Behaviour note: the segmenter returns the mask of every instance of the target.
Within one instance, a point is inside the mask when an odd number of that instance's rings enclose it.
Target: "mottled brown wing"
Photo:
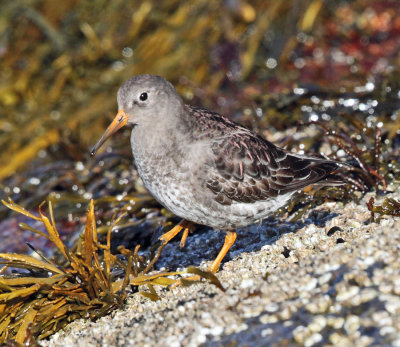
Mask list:
[[[214,161],[210,170],[206,185],[216,196],[215,200],[222,204],[229,205],[234,201],[249,203],[276,197],[302,188],[326,178],[330,173],[338,168],[338,163],[331,161],[317,158],[305,157],[287,152],[281,149],[245,128],[238,126],[236,130],[230,129],[229,134],[219,139],[215,138],[212,147]]]

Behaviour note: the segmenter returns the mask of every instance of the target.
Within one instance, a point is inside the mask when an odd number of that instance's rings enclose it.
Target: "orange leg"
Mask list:
[[[237,233],[234,231],[229,231],[226,235],[224,244],[216,258],[213,262],[209,268],[209,271],[215,274],[219,269],[220,265],[221,262],[226,255],[229,250],[234,243],[237,237]]]
[[[180,244],[180,248],[183,248],[185,244],[187,237],[189,233],[194,227],[194,223],[184,220],[183,220],[179,223],[169,231],[165,233],[159,238],[163,243],[164,245],[168,243],[171,240],[179,233],[183,230],[183,233]]]
[[[189,233],[194,227],[194,223],[184,220],[183,220],[179,223],[169,231],[165,233],[158,239],[162,241],[162,244],[160,245],[156,254],[146,267],[144,271],[145,273],[149,271],[153,266],[159,258],[164,247],[164,246],[180,232],[183,230],[183,233],[180,244],[180,248],[183,248],[184,246]]]
[[[180,247],[181,249],[184,248],[186,241],[187,238],[189,233],[189,229],[191,232],[192,230],[193,225],[190,226],[184,229],[181,239],[180,243]]]
[[[211,265],[208,271],[214,274],[219,270],[220,264],[223,259],[226,255],[229,250],[234,243],[237,237],[237,233],[234,231],[229,231],[226,235],[224,244],[219,253]],[[198,275],[187,277],[183,280],[188,281],[200,281],[201,279],[199,275]],[[180,280],[174,284],[170,287],[171,289],[176,287],[182,284],[181,280]]]

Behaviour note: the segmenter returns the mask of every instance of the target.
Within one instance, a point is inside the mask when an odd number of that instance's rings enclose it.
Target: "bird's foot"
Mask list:
[[[192,231],[194,227],[194,223],[184,220],[183,220],[170,230],[162,235],[159,239],[165,245],[179,233],[183,230],[182,238],[181,239],[180,244],[180,248],[183,248],[185,245],[187,237],[188,237],[189,231]]]
[[[218,272],[221,262],[231,247],[234,243],[237,237],[236,231],[229,231],[226,235],[224,244],[219,253],[209,268],[207,272],[202,271],[196,268],[190,268],[191,270],[187,272],[191,272],[198,273],[194,276],[186,277],[179,280],[170,287],[171,289],[181,285],[189,285],[195,282],[199,282],[203,278],[208,279],[219,287],[222,288],[218,280],[215,275],[217,271]]]
[[[168,242],[172,239],[180,232],[183,230],[183,234],[180,243],[180,248],[183,248],[189,233],[189,231],[192,231],[194,227],[194,223],[184,220],[183,220],[170,230],[162,235],[159,239],[160,242],[157,247],[157,251],[154,256],[148,264],[145,270],[146,273],[152,268],[159,258],[163,249]]]

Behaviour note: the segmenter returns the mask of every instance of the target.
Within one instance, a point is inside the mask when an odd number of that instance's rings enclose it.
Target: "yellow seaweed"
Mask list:
[[[60,274],[64,272],[55,266],[51,264],[44,262],[33,257],[28,255],[23,255],[14,253],[10,254],[4,253],[0,253],[0,258],[7,260],[9,264],[13,265],[14,264],[25,265],[25,267],[30,267],[34,268],[41,269],[54,273],[58,273]]]
[[[127,261],[121,261],[111,253],[111,231],[126,213],[121,213],[113,218],[106,237],[106,243],[102,245],[98,242],[93,199],[89,204],[85,228],[74,251],[67,249],[61,240],[54,219],[51,202],[48,206],[50,218],[43,213],[43,203],[39,207],[39,217],[27,211],[10,199],[3,203],[9,208],[42,223],[48,232],[42,235],[52,241],[64,259],[56,264],[42,256],[40,250],[35,250],[43,259],[37,259],[28,255],[0,253],[0,257],[7,268],[0,273],[0,344],[9,339],[20,343],[46,338],[72,321],[79,318],[97,319],[124,304],[127,294],[125,290],[128,285],[143,286],[148,289],[137,292],[153,301],[161,299],[154,286],[172,286],[180,280],[172,277],[186,273],[194,273],[208,279],[219,287],[223,288],[214,275],[192,268],[185,272],[174,272],[148,273],[163,248],[161,246],[153,259],[146,259],[138,255],[139,245],[132,251],[120,246],[119,251],[127,257]],[[8,267],[25,268],[32,272],[32,276],[6,276]],[[113,276],[111,271],[115,265],[125,270],[125,276],[121,279]],[[52,273],[50,277],[43,275],[44,271]]]
[[[17,153],[16,153],[6,165],[0,165],[0,180],[4,179],[12,174],[17,170],[35,157],[40,150],[46,148],[50,145],[58,142],[59,138],[59,134],[56,130],[51,130],[46,134],[42,136],[33,138],[31,142],[24,147]]]

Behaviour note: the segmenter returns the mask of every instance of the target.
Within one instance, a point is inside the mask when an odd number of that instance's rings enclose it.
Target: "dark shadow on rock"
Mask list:
[[[165,268],[174,271],[178,268],[184,268],[190,266],[199,266],[202,261],[213,261],[223,245],[225,233],[221,231],[217,231],[208,227],[198,225],[195,229],[193,233],[189,235],[185,246],[182,250],[179,245],[181,234],[177,235],[171,242],[164,247],[162,254],[156,265],[156,269]],[[270,217],[260,224],[238,229],[238,236],[236,241],[222,263],[222,265],[233,258],[245,252],[252,252],[260,250],[264,246],[276,242],[282,235],[292,232],[294,233],[306,226],[313,224],[319,227],[323,227],[328,221],[337,216],[327,211],[320,211],[316,214],[311,213],[304,221],[289,222]],[[152,239],[157,240],[161,233]]]
[[[211,339],[200,346],[203,347],[209,347],[232,346],[238,347],[241,346],[251,347],[270,346],[290,346],[295,344],[292,338],[294,329],[297,328],[295,324],[286,325],[281,322],[273,323],[261,323],[259,317],[248,319],[245,323],[248,328],[240,332],[225,336],[217,341]]]
[[[359,317],[369,317],[375,312],[385,311],[385,301],[378,297],[373,298],[358,305],[347,304],[343,303],[339,312],[329,313],[329,309],[325,312],[311,313],[303,304],[298,310],[293,312],[290,317],[283,319],[279,318],[280,311],[284,310],[284,306],[297,307],[300,299],[296,297],[284,302],[277,302],[272,311],[265,310],[257,316],[246,319],[241,323],[247,328],[235,333],[215,337],[211,335],[207,337],[207,341],[200,346],[204,347],[237,346],[256,347],[263,346],[286,346],[301,345],[301,342],[296,343],[294,336],[294,330],[298,327],[302,326],[306,328],[319,316],[326,318],[338,319],[355,315]],[[341,281],[351,270],[346,266],[342,266],[337,269],[331,271],[332,275],[332,279],[329,283],[329,288],[324,294],[332,298],[333,302],[337,294],[336,287],[338,280]],[[343,328],[340,324],[336,329],[334,325],[325,325],[318,333],[321,339],[312,346],[322,346],[333,343],[330,339],[333,333],[343,334]],[[370,345],[382,345],[382,338],[379,327],[369,325],[359,326],[359,331],[362,336],[367,336],[375,339]],[[372,272],[369,277],[372,279]]]

